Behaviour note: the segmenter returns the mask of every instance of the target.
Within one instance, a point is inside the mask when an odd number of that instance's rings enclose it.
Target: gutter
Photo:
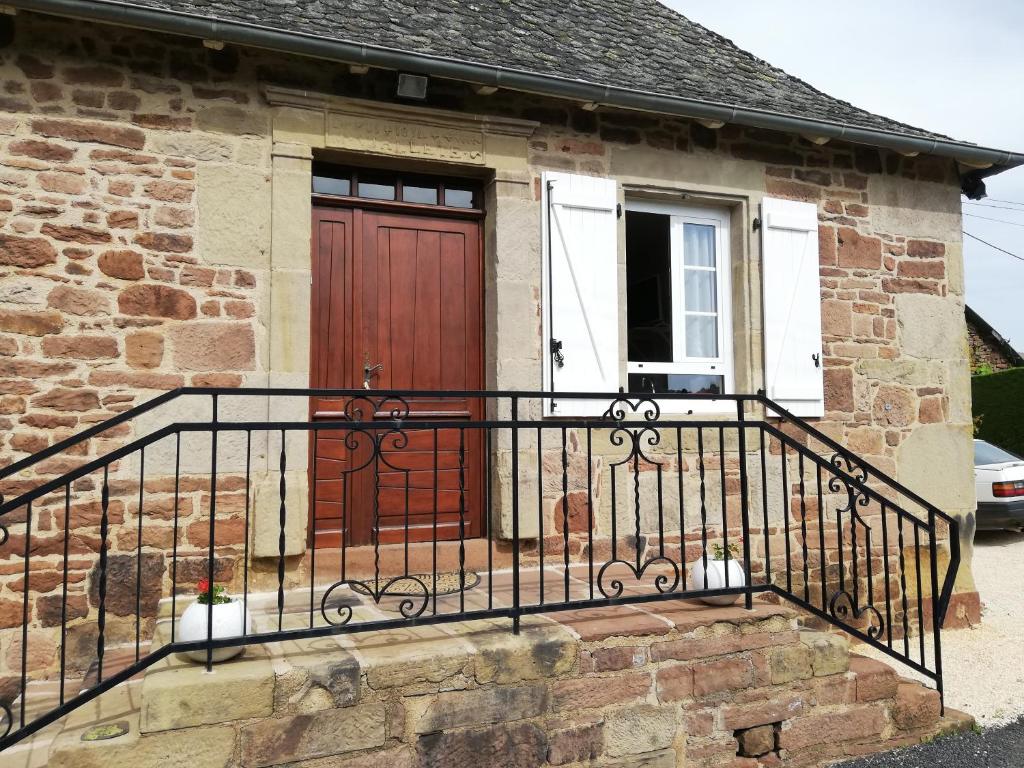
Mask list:
[[[983,196],[983,178],[1024,164],[1024,155],[950,140],[909,136],[889,130],[863,128],[772,111],[747,108],[597,84],[561,77],[416,53],[379,46],[320,38],[307,33],[287,32],[244,22],[233,22],[103,0],[8,0],[11,6],[30,11],[270,50],[279,52],[409,72],[633,110],[732,123],[880,147],[906,155],[929,154],[951,158],[962,165],[965,194]]]

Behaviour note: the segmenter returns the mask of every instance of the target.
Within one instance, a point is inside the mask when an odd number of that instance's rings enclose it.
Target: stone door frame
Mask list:
[[[306,388],[310,383],[312,168],[314,154],[339,151],[357,158],[426,163],[450,174],[484,176],[484,226],[485,384],[486,388],[538,389],[533,373],[540,370],[540,336],[523,343],[521,315],[512,304],[519,293],[523,307],[528,306],[529,281],[519,285],[505,276],[528,274],[540,246],[540,227],[520,227],[525,215],[531,223],[536,210],[528,162],[527,141],[539,124],[534,121],[453,112],[424,107],[382,103],[268,86],[263,93],[272,110],[270,299],[267,360],[268,386]],[[303,434],[288,438],[286,479],[294,511],[289,514],[285,534],[285,555],[300,555],[306,551],[308,517],[307,442]],[[253,555],[277,557],[278,510],[274,490],[280,480],[273,470],[257,483]],[[270,420],[306,419],[309,404],[293,397],[294,403],[275,398],[266,414]],[[500,300],[496,286],[500,280],[503,288]]]

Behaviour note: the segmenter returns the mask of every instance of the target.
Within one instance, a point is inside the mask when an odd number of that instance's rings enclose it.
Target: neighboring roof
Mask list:
[[[1024,356],[1017,352],[1009,342],[974,310],[969,306],[965,306],[966,319],[968,324],[975,327],[978,333],[986,339],[990,344],[998,349],[1012,366],[1017,367],[1024,366]]]
[[[282,48],[286,39],[307,41],[305,52],[330,58],[331,42],[339,59],[408,69],[484,83],[595,101],[620,106],[792,130],[805,123],[806,132],[887,146],[866,136],[902,138],[893,146],[956,157],[954,148],[980,165],[1011,166],[1024,163],[1024,155],[986,150],[868,112],[826,94],[735,46],[732,42],[653,0],[396,0],[42,0],[8,0],[18,7],[196,35]]]

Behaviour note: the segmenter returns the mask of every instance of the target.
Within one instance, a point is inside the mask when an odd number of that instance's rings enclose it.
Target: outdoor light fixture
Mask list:
[[[404,98],[422,100],[426,98],[428,79],[426,76],[415,75],[404,73],[399,73],[398,77],[397,92],[397,96]]]

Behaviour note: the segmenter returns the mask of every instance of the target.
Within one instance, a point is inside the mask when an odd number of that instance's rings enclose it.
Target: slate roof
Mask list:
[[[787,115],[929,139],[947,138],[866,111],[828,95],[743,50],[726,39],[653,0],[131,0],[122,4],[253,25],[345,42],[377,46],[471,63],[488,65],[595,84]]]

